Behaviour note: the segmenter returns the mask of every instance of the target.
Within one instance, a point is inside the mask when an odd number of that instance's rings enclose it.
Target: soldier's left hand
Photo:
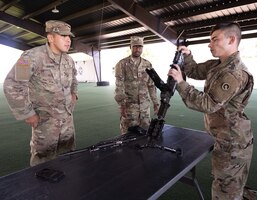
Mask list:
[[[159,109],[159,108],[158,104],[154,104],[154,113],[157,114]]]
[[[120,106],[120,110],[121,116],[126,118],[127,114],[126,116],[126,107],[124,106]]]
[[[77,99],[77,98],[76,94],[72,94],[72,102],[75,106]]]
[[[31,127],[36,128],[38,125],[39,120],[39,116],[36,114],[26,119],[25,122],[31,126]]]

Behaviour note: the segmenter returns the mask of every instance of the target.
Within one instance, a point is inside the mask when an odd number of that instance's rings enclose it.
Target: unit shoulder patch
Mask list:
[[[224,91],[225,91],[229,90],[230,86],[230,84],[226,82],[227,83],[223,83],[221,87]]]
[[[210,94],[214,100],[218,103],[223,103],[227,101],[231,98],[232,98],[235,93],[240,89],[240,81],[237,80],[233,74],[229,74],[229,73],[227,74],[222,76],[217,79],[213,82],[212,87],[210,91]]]

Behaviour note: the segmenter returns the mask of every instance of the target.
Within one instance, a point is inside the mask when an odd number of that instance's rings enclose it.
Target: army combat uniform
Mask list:
[[[141,57],[139,63],[134,63],[130,55],[129,57],[123,59],[118,62],[115,68],[116,85],[115,94],[115,99],[120,106],[126,106],[126,118],[121,117],[120,126],[121,132],[122,134],[126,133],[129,127],[137,125],[147,130],[150,123],[150,99],[152,100],[153,104],[158,105],[158,100],[156,94],[156,88],[153,81],[146,72],[146,68],[152,68],[151,63],[147,60]]]
[[[205,80],[204,92],[200,92],[183,80],[177,87],[179,93],[187,107],[205,113],[204,117],[206,130],[210,134],[214,137],[215,141],[214,149],[212,153],[212,173],[214,177],[212,185],[212,199],[223,200],[241,200],[249,171],[253,148],[253,136],[251,128],[251,123],[245,114],[244,111],[252,92],[254,82],[252,76],[240,59],[239,52],[232,54],[223,64],[218,60],[210,60],[204,63],[198,64],[194,61],[192,55],[185,56],[185,63],[184,67],[186,75],[191,78],[199,80]]]
[[[58,154],[73,150],[75,147],[74,136],[75,138],[75,132],[72,113],[74,108],[72,101],[72,94],[77,95],[77,85],[75,64],[70,56],[64,53],[58,56],[53,54],[48,44],[34,48],[24,52],[7,76],[4,82],[4,91],[10,107],[14,115],[17,120],[24,120],[36,114],[39,116],[39,122],[37,127],[32,129],[32,135],[30,143],[31,149],[31,159],[30,164],[33,166],[51,159],[55,157]]]

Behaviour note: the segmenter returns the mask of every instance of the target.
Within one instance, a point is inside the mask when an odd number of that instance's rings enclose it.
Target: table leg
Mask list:
[[[188,184],[192,186],[196,187],[199,197],[199,199],[204,200],[204,198],[200,187],[198,182],[196,178],[196,171],[194,166],[190,171],[191,175],[191,177],[185,176],[180,179],[181,182]]]

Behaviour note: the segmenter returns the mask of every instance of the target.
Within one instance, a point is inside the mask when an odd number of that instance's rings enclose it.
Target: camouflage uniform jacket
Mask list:
[[[65,113],[71,114],[73,110],[74,105],[72,105],[72,94],[77,95],[77,84],[75,64],[71,57],[64,52],[57,61],[48,44],[25,51],[16,63],[7,76],[4,82],[4,92],[10,107],[14,115],[17,120],[23,120],[34,115],[39,111],[46,111],[54,117],[60,116]]]
[[[150,102],[149,94],[153,104],[158,104],[158,100],[156,94],[156,88],[152,80],[146,72],[146,68],[152,68],[151,64],[147,59],[142,58],[138,67],[134,65],[133,61],[132,61],[130,56],[123,59],[118,62],[115,68],[116,85],[115,94],[115,99],[119,105],[134,104],[141,104],[146,102]]]
[[[236,52],[228,58],[222,63],[218,60],[210,60],[204,63],[197,64],[193,59],[192,55],[185,56],[185,63],[184,67],[186,75],[191,78],[199,80],[205,80],[204,92],[200,92],[183,80],[177,87],[177,89],[187,107],[205,113],[205,124],[207,131],[213,135],[217,141],[221,141],[233,145],[234,147],[245,148],[252,139],[251,123],[245,114],[244,111],[252,92],[254,80],[252,75],[250,74],[240,58],[239,52]]]

